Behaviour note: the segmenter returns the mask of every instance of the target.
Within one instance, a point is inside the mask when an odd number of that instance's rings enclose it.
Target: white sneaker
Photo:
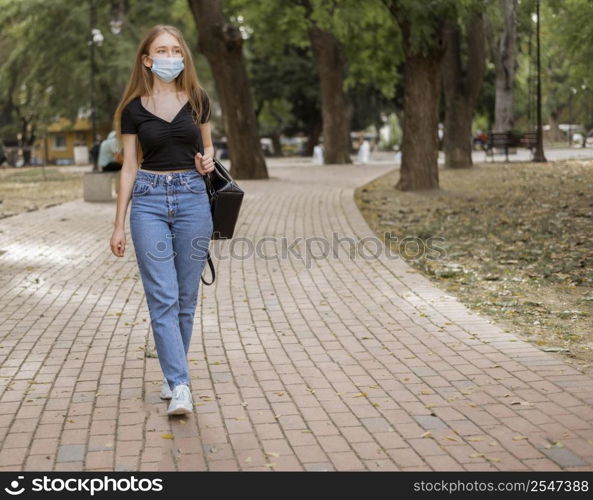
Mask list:
[[[166,379],[165,377],[163,380],[160,396],[161,399],[167,399],[167,400],[172,398],[172,392]]]
[[[184,384],[178,384],[173,389],[172,394],[172,398],[167,411],[168,415],[176,415],[189,414],[193,412],[193,399],[188,385]]]

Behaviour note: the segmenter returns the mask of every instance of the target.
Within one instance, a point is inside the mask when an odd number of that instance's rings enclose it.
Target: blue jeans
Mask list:
[[[179,383],[189,384],[190,379],[187,358],[191,338],[201,276],[207,257],[208,246],[213,232],[213,224],[205,181],[202,175],[194,169],[165,174],[152,173],[144,170],[138,170],[133,187],[130,214],[130,230],[149,311],[154,338],[160,365],[171,389]]]

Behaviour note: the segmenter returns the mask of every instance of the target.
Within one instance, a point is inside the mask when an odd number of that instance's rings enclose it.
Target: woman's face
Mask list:
[[[159,58],[170,57],[182,57],[183,55],[181,47],[178,40],[172,35],[166,32],[164,32],[157,36],[151,43],[148,56],[144,56],[144,63],[148,68],[152,67],[152,58],[155,57]]]

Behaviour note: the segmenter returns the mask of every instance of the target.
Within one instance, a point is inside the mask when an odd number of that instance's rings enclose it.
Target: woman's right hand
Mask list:
[[[120,228],[116,228],[113,233],[111,238],[110,243],[111,250],[114,255],[118,257],[123,257],[125,250],[126,238],[124,229]]]

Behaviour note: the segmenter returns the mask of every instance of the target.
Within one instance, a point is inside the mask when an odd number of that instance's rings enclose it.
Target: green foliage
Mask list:
[[[244,53],[262,132],[283,130],[286,134],[306,131],[319,116],[319,81],[311,50],[308,30],[314,24],[333,33],[341,45],[347,60],[345,86],[355,105],[354,127],[360,128],[379,123],[379,116],[401,106],[404,33],[409,33],[407,49],[413,53],[427,53],[434,48],[440,28],[447,19],[461,25],[476,8],[484,11],[495,31],[501,27],[501,0],[309,0],[312,10],[307,18],[306,0],[284,0],[280,1],[222,0],[223,9],[230,22],[239,25],[244,35]],[[0,110],[0,136],[11,139],[29,123],[29,133],[41,135],[55,117],[62,116],[74,120],[79,110],[89,107],[90,89],[88,2],[72,0],[0,0]],[[586,0],[541,0],[541,15],[544,121],[552,112],[562,120],[593,124],[593,2]],[[110,32],[111,2],[96,0],[98,26],[104,37],[103,45],[96,47],[96,92],[98,122],[108,126],[129,75],[137,44],[147,29],[158,23],[174,24],[183,32],[190,47],[196,48],[197,33],[187,0],[129,0],[121,33]],[[516,117],[519,128],[528,128],[527,117],[533,110],[533,88],[535,49],[533,14],[536,0],[520,0],[518,16],[518,68],[515,93]],[[488,61],[477,113],[480,126],[491,120],[494,107],[494,74],[492,62]],[[205,87],[213,87],[207,62],[194,52],[198,73]],[[528,48],[530,37],[532,42],[531,57]]]
[[[23,119],[31,123],[32,128],[42,134],[54,117],[61,116],[74,121],[79,110],[90,106],[89,10],[88,2],[71,0],[0,0],[0,81],[0,109],[13,109],[12,115],[1,117],[4,125],[0,132],[5,137],[14,136]],[[109,126],[113,112],[129,76],[137,45],[146,30],[155,24],[174,24],[182,30],[190,46],[195,46],[196,34],[192,18],[188,14],[187,2],[183,0],[146,2],[132,0],[128,2],[129,8],[120,33],[115,34],[110,31],[111,3],[96,0],[97,24],[104,38],[103,43],[95,49],[96,98],[98,123]]]
[[[260,126],[260,132],[264,134],[274,131],[282,131],[290,135],[306,129],[317,119],[320,113],[319,104],[319,84],[311,53],[310,48],[287,45],[283,47],[283,54],[275,54],[268,57],[258,51],[252,53],[248,61],[248,68],[251,87],[257,110],[264,110],[257,115]],[[259,35],[254,34],[250,41],[254,41]]]
[[[442,27],[446,21],[456,22],[460,17],[464,17],[481,2],[477,0],[381,0],[386,9],[398,24],[404,35],[404,42],[407,52],[411,55],[421,54],[425,57],[434,50],[438,48],[439,34]]]
[[[593,49],[591,43],[593,35],[593,3],[587,0],[549,0],[541,2],[540,17],[543,112],[545,122],[552,113],[562,122],[583,123],[589,127],[593,126]],[[533,44],[532,63],[535,64],[535,23],[531,18],[534,1],[530,0],[532,9],[527,13],[531,22],[525,22],[524,37],[521,47],[523,54],[517,85],[520,89],[517,112],[524,115],[528,106],[522,104],[521,100],[526,100],[528,95],[527,79],[529,63],[526,48],[529,29],[533,30]],[[531,70],[535,78],[535,67]]]

